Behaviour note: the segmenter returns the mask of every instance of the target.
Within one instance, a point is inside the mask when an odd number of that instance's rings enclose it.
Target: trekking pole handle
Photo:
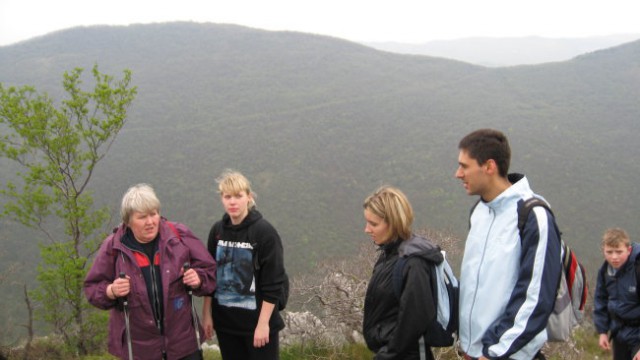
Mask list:
[[[184,278],[184,273],[191,268],[191,267],[189,262],[185,262],[183,265],[183,276]],[[191,290],[191,287],[185,284],[185,287],[189,290]]]
[[[193,289],[189,286],[185,284],[186,289],[190,298],[191,305],[192,309],[192,315],[196,337],[198,349],[199,352],[202,352],[202,347],[200,339],[199,326],[197,315],[195,308],[195,304],[193,301]],[[183,278],[185,272],[191,268],[190,263],[186,261],[183,265]]]
[[[126,275],[125,273],[121,271],[119,274],[119,278],[124,279],[126,279]],[[125,295],[124,297],[120,297],[123,301],[125,304],[125,306],[127,302],[127,298]]]

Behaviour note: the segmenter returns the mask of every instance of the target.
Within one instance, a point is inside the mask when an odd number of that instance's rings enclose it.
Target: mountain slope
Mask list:
[[[214,187],[214,178],[226,167],[238,168],[250,177],[259,196],[258,208],[271,220],[284,238],[287,264],[295,272],[311,270],[318,259],[352,253],[364,240],[361,200],[378,186],[388,182],[406,190],[416,210],[418,227],[430,226],[464,235],[471,202],[453,177],[456,166],[458,139],[478,127],[496,127],[508,133],[514,150],[512,170],[527,172],[533,187],[553,204],[565,235],[579,253],[585,252],[589,270],[599,262],[598,239],[606,226],[624,226],[633,234],[639,231],[634,212],[638,191],[634,181],[640,171],[635,143],[640,115],[640,42],[585,55],[567,62],[499,69],[491,69],[443,59],[385,53],[339,39],[289,32],[268,32],[229,25],[173,23],[122,27],[92,27],[67,30],[10,46],[0,47],[0,81],[6,84],[31,84],[58,97],[62,73],[77,66],[89,69],[97,62],[101,71],[116,75],[125,67],[132,70],[139,93],[130,117],[111,152],[97,172],[93,189],[100,202],[117,210],[119,199],[128,186],[139,181],[154,184],[162,201],[164,216],[189,224],[202,239],[206,239],[210,225],[223,214]],[[8,237],[23,230],[9,223]]]

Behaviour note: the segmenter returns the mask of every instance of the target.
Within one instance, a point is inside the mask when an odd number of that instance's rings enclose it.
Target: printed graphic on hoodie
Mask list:
[[[250,243],[244,242],[232,242],[223,240],[219,240],[216,251],[217,273],[217,287],[215,296],[219,304],[223,306],[240,308],[250,310],[256,310],[255,287],[255,282],[252,258],[253,249]]]

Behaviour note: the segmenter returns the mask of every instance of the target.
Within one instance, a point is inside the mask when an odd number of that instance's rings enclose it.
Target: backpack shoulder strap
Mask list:
[[[392,284],[394,293],[397,299],[400,299],[402,293],[404,269],[407,262],[411,255],[409,256],[399,256],[396,262],[392,271]],[[434,291],[437,286],[437,265],[434,263],[424,259],[422,260],[429,263],[432,268],[430,272],[430,278],[432,290],[435,296],[436,292]],[[454,281],[457,283],[457,280]]]
[[[111,234],[109,234],[105,240],[106,252],[109,255],[116,257],[117,255],[114,250],[114,245],[116,240],[116,236],[115,236],[118,229],[118,227],[117,227],[113,229]]]
[[[171,222],[167,220],[166,222],[167,224],[175,235],[179,238],[178,239],[182,241],[182,238],[174,224],[174,223]]]
[[[543,200],[539,198],[534,196],[524,201],[518,207],[518,228],[521,240],[523,238],[524,228],[526,224],[528,218],[531,211],[534,207],[539,206],[544,207],[547,211],[553,215],[553,213],[548,204]]]
[[[212,229],[214,233],[214,238],[218,239],[222,239],[223,231],[223,229],[222,222],[219,221],[215,223],[214,224],[212,228]]]
[[[479,198],[470,209],[469,214],[469,221],[468,226],[470,230],[471,227],[471,217],[474,211],[480,202],[481,200],[481,198]]]

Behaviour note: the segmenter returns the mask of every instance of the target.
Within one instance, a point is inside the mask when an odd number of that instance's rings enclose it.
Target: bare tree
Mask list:
[[[319,264],[318,269],[313,276],[308,276],[294,280],[293,288],[296,293],[295,298],[300,299],[302,309],[307,310],[317,315],[325,326],[332,331],[339,331],[347,341],[353,341],[353,331],[361,332],[365,296],[367,284],[375,261],[375,248],[369,244],[363,244],[355,256],[348,259],[332,259]]]
[[[363,316],[364,300],[369,279],[378,256],[377,248],[373,244],[363,243],[353,257],[338,259],[329,259],[318,265],[318,270],[314,275],[296,279],[293,286],[294,298],[300,299],[301,308],[317,315],[325,326],[332,331],[339,331],[347,341],[359,341],[352,335],[356,333],[361,334]],[[426,229],[417,232],[421,235],[427,237],[448,253],[447,258],[457,260],[458,256],[462,253],[460,240],[449,232]]]
[[[11,326],[4,325],[0,330],[0,360],[4,358],[8,348],[10,348],[6,342],[10,332]],[[4,270],[0,274],[0,284],[3,284],[11,279],[12,274],[17,270],[18,266],[16,263],[10,265]],[[5,312],[8,309],[4,309]]]
[[[33,315],[33,305],[30,299],[26,284],[23,284],[24,299],[27,309],[28,313],[27,324],[22,325],[27,329],[27,335],[28,333],[27,341],[24,348],[24,354],[23,359],[28,360],[30,351],[34,336]]]

